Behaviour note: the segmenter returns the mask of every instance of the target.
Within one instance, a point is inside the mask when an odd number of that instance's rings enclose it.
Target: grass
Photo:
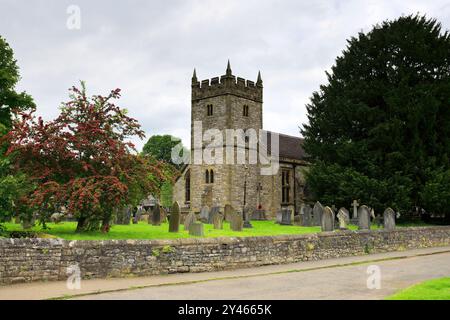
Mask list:
[[[389,300],[450,300],[450,277],[445,277],[447,278],[443,278],[426,281],[422,283],[413,286],[405,289],[387,298]]]
[[[187,238],[191,237],[188,232],[184,230],[184,226],[180,225],[180,231],[177,233],[168,233],[168,223],[157,226],[153,226],[145,222],[139,222],[139,224],[121,225],[113,225],[108,233],[96,232],[75,233],[76,226],[76,222],[63,222],[58,224],[48,223],[49,230],[44,230],[39,226],[32,227],[31,231],[39,232],[41,237],[55,237],[70,240],[101,240],[124,239],[164,239]],[[205,224],[204,229],[205,237],[238,237],[261,236],[288,235],[297,234],[316,233],[321,231],[320,227],[287,226],[276,224],[272,221],[252,221],[253,228],[245,229],[241,232],[231,231],[229,223],[224,222],[222,230],[213,229],[213,225]],[[4,225],[8,231],[23,231],[21,224],[5,223]],[[350,226],[350,230],[356,230],[357,226]],[[377,229],[373,225],[372,229]]]

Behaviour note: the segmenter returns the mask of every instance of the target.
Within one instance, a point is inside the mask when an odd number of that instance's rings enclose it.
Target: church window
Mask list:
[[[188,203],[190,202],[191,195],[190,188],[190,170],[188,170],[185,175],[185,202]]]
[[[243,108],[243,116],[248,117],[249,115],[249,107],[248,105],[244,105]]]
[[[212,104],[208,104],[207,107],[207,114],[208,116],[212,116],[213,114],[213,106]]]
[[[207,184],[212,183],[214,183],[214,172],[211,168],[211,170],[206,170],[205,173],[205,181]]]
[[[283,170],[282,173],[282,203],[289,203],[290,201],[290,172],[287,170]]]

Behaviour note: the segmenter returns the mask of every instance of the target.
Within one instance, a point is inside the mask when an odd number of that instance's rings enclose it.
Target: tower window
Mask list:
[[[248,105],[244,105],[243,108],[243,116],[248,117],[249,115],[249,107]]]
[[[282,173],[282,203],[289,203],[290,201],[290,172],[286,170],[283,170]]]
[[[205,181],[207,184],[212,183],[214,183],[214,172],[211,168],[211,170],[206,170],[205,173]]]
[[[211,104],[207,105],[207,114],[208,116],[212,116],[213,114],[213,106],[214,105]]]
[[[185,202],[188,203],[190,202],[190,171],[189,169],[186,173],[185,178]]]

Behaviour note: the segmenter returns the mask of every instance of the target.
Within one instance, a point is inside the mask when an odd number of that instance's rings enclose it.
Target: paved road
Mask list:
[[[303,270],[296,272],[289,272],[285,270],[278,274],[244,276],[240,278],[220,280],[209,280],[190,284],[168,285],[79,297],[78,299],[168,299],[268,299],[381,299],[415,283],[434,278],[450,276],[450,251],[422,256],[413,256],[401,259],[376,262],[360,265],[338,266],[312,270]],[[381,274],[381,289],[367,289],[368,269],[370,265],[377,265]]]

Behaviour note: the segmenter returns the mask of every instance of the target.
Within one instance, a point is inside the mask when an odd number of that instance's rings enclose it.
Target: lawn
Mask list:
[[[153,226],[145,222],[140,222],[139,224],[121,225],[113,225],[108,233],[95,232],[75,233],[76,222],[63,222],[58,224],[48,223],[49,230],[44,230],[38,225],[31,230],[42,233],[42,237],[49,237],[48,235],[59,238],[70,240],[96,240],[119,239],[163,239],[186,238],[191,237],[181,224],[179,233],[168,233],[168,223],[157,226]],[[224,222],[223,230],[215,230],[211,224],[204,224],[205,237],[220,237],[224,236],[233,237],[263,236],[286,235],[312,233],[320,232],[322,228],[318,227],[287,226],[276,224],[272,221],[252,221],[253,228],[245,229],[241,232],[235,232],[231,230],[229,223]],[[8,231],[18,231],[23,230],[20,224],[6,223],[4,225]],[[350,226],[350,229],[356,230],[357,226]],[[371,226],[375,229],[377,227]]]
[[[443,278],[426,281],[422,283],[413,286],[405,289],[387,298],[389,300],[450,300],[450,277],[445,277],[447,278]]]

